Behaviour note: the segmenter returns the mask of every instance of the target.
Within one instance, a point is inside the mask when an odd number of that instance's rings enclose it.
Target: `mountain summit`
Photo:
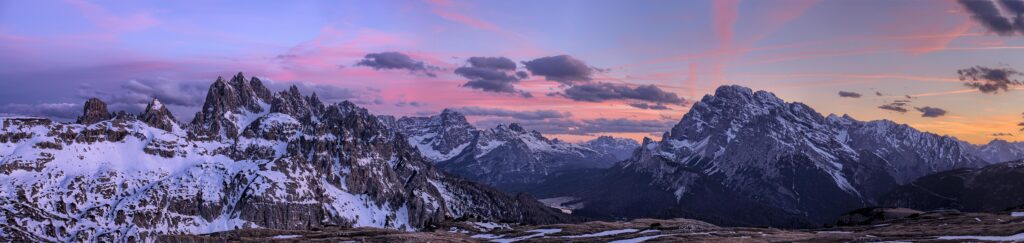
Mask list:
[[[975,168],[988,164],[971,153],[971,145],[950,137],[921,132],[907,126],[885,121],[860,122],[848,116],[823,116],[802,103],[787,103],[769,92],[752,90],[742,86],[721,86],[714,94],[703,97],[660,141],[646,140],[632,157],[619,163],[599,176],[580,176],[580,186],[602,189],[572,188],[559,195],[544,195],[581,197],[578,202],[584,205],[580,213],[608,217],[690,217],[728,225],[754,225],[790,227],[823,225],[848,210],[874,204],[877,197],[900,185],[927,174],[958,168]]]

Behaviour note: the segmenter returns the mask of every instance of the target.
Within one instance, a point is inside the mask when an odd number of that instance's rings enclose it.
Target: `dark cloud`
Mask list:
[[[423,107],[428,105],[427,103],[414,101],[400,101],[395,103],[395,106],[400,107],[410,106],[411,107]]]
[[[903,113],[909,112],[907,111],[909,110],[904,107],[908,104],[905,102],[896,101],[889,104],[882,105],[877,108]]]
[[[964,86],[975,88],[984,93],[997,93],[1001,90],[1008,91],[1010,86],[1017,86],[1023,83],[1019,80],[1015,79],[1014,76],[1021,76],[1022,73],[1012,68],[1006,67],[991,68],[982,66],[976,66],[956,71],[960,80],[966,82]]]
[[[673,93],[665,91],[653,85],[643,85],[632,87],[624,85],[608,83],[591,83],[585,84],[575,85],[567,89],[563,93],[555,95],[561,95],[576,101],[597,102],[620,99],[628,99],[665,104],[685,105],[685,100],[677,95]]]
[[[539,58],[529,61],[522,62],[525,66],[533,75],[544,76],[546,80],[555,81],[567,85],[572,85],[578,82],[589,82],[594,71],[592,67],[589,66],[582,61],[567,55],[559,55]]]
[[[1015,136],[1011,133],[994,133],[990,135],[993,136],[998,137],[1005,136]]]
[[[877,91],[875,92],[876,96],[882,96],[884,95],[880,92]]]
[[[1024,14],[1024,4],[1019,0],[1004,0],[998,1],[1006,12],[1005,14],[998,8],[995,1],[987,0],[959,0],[959,3],[972,15],[970,16],[989,30],[1003,36],[1009,36],[1013,35],[1017,32],[1024,34],[1024,17],[1021,16]]]
[[[495,108],[471,107],[462,107],[453,109],[467,116],[481,116],[504,117],[520,120],[539,120],[550,119],[567,118],[573,115],[569,112],[564,112],[552,110],[517,111]]]
[[[915,107],[916,111],[922,112],[922,117],[928,117],[933,118],[940,117],[946,115],[947,111],[941,108],[925,106],[926,107]]]
[[[42,104],[10,104],[0,105],[0,116],[8,115],[19,116],[23,116],[44,117],[64,121],[69,121],[74,119],[82,113],[82,108],[80,104],[62,103],[44,103]]]
[[[658,104],[638,103],[630,103],[629,105],[633,107],[641,109],[660,110],[669,110],[670,108],[662,104]]]
[[[860,98],[862,95],[859,93],[847,91],[839,91],[838,94],[840,97],[851,98]]]
[[[1024,122],[1021,122],[1017,124],[1020,128],[1020,131],[1024,131]],[[1024,117],[1024,113],[1022,113],[1022,117]]]
[[[363,66],[370,67],[376,70],[395,70],[402,69],[407,70],[411,73],[421,73],[430,77],[436,77],[436,75],[432,72],[441,69],[434,66],[428,65],[421,61],[416,60],[404,54],[397,52],[383,52],[379,53],[372,53],[365,55],[364,59],[361,60],[354,65],[359,66]]]
[[[336,103],[348,100],[358,104],[379,104],[378,101],[383,102],[379,97],[375,97],[379,90],[371,89],[362,90],[339,87],[334,85],[303,82],[288,82],[264,81],[264,85],[269,89],[276,92],[289,89],[292,85],[296,86],[303,95],[311,95],[315,92],[321,101],[328,103]]]
[[[469,57],[468,62],[472,67],[483,68],[512,71],[516,70],[516,63],[509,59],[504,57]]]
[[[516,64],[510,59],[503,57],[472,57],[467,61],[469,66],[460,67],[454,70],[454,73],[471,80],[461,86],[489,92],[518,94],[523,97],[530,98],[532,94],[516,89],[514,84],[518,83],[521,79],[526,77],[526,73],[521,71],[516,72]]]
[[[500,124],[517,123],[528,129],[538,131],[545,134],[563,134],[586,135],[593,135],[599,133],[654,133],[659,134],[665,132],[674,125],[678,121],[672,120],[635,120],[623,118],[611,119],[601,118],[578,121],[563,119],[533,120],[514,120],[498,119],[484,120],[476,122],[477,127],[493,127]]]
[[[1004,9],[1010,12],[1011,14],[1019,16],[1023,14],[1024,14],[1024,1],[1020,0],[1001,0],[1000,2]]]
[[[914,97],[910,95],[905,95],[905,98],[909,100],[910,99],[915,99],[918,97]]]

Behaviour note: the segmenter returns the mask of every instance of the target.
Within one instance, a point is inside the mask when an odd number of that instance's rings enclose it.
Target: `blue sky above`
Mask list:
[[[113,107],[139,111],[147,96],[166,97],[177,116],[187,120],[200,104],[203,91],[218,76],[229,76],[239,72],[269,80],[279,89],[294,84],[339,100],[350,99],[380,114],[421,115],[456,106],[524,112],[557,111],[571,116],[530,120],[498,115],[478,115],[470,118],[482,124],[514,121],[569,139],[585,139],[600,133],[633,137],[654,136],[678,121],[690,106],[671,104],[632,95],[641,87],[650,87],[695,102],[721,84],[737,84],[770,91],[787,100],[804,102],[823,113],[849,114],[861,120],[890,119],[928,131],[956,136],[978,144],[994,138],[1014,140],[1020,127],[1022,98],[1016,84],[999,93],[982,93],[958,80],[957,70],[978,66],[1011,69],[1024,67],[1021,32],[997,32],[976,20],[964,1],[750,1],[300,1],[0,1],[0,113],[39,115],[67,119],[76,115],[83,99],[95,96],[110,99]],[[564,54],[587,65],[594,71],[581,87],[615,87],[609,99],[582,101],[564,94],[573,87],[536,74],[502,83],[531,96],[492,92],[465,85],[469,78],[455,73],[471,57],[504,57],[518,64],[516,71],[528,71],[522,62]],[[437,70],[426,72],[355,65],[370,53],[396,52]],[[635,123],[644,129],[599,131],[600,118]],[[913,107],[928,106],[948,111],[941,117],[925,117]],[[904,99],[911,97],[903,113],[877,108]],[[565,124],[592,128],[586,133],[551,128]],[[859,92],[860,98],[840,98],[838,91]],[[996,2],[991,1],[1006,17],[1014,15]],[[643,109],[638,105],[660,106],[666,109]]]

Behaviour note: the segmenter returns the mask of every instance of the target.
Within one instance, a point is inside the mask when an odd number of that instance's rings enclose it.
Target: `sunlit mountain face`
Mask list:
[[[630,1],[306,1],[138,2],[70,0],[62,1],[0,1],[0,223],[0,241],[110,241],[125,242],[302,239],[380,241],[709,241],[751,238],[767,241],[1021,240],[1018,216],[1024,217],[1024,193],[1019,169],[1024,151],[1024,35],[1024,0],[898,0],[894,1],[740,0],[640,2]]]

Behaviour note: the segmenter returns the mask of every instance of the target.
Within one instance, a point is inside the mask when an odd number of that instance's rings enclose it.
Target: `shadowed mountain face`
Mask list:
[[[946,209],[955,209],[965,211],[978,211],[995,212],[1024,206],[1024,161],[1018,160],[991,165],[980,169],[962,169],[943,172],[919,178],[912,183],[900,187],[881,198],[881,205],[908,207],[925,210]]]
[[[607,168],[620,159],[625,151],[632,151],[638,146],[635,141],[626,141],[609,137],[602,138],[582,144],[567,143],[556,139],[549,139],[536,131],[529,131],[517,124],[500,125],[489,129],[479,130],[468,123],[463,115],[455,111],[446,109],[441,114],[429,117],[405,117],[395,120],[389,117],[382,117],[382,120],[394,120],[393,126],[407,135],[409,143],[420,150],[422,154],[434,161],[444,170],[467,178],[510,191],[516,191],[540,182],[542,178],[558,171],[586,168]]]
[[[227,81],[219,78],[210,88],[206,103],[189,125],[178,124],[159,101],[153,100],[142,115],[110,115],[100,100],[90,100],[79,124],[54,123],[44,119],[7,117],[0,120],[0,192],[0,218],[0,237],[30,241],[91,241],[152,240],[160,234],[196,234],[240,228],[313,229],[329,226],[355,227],[360,226],[408,230],[429,229],[444,221],[459,219],[501,222],[548,223],[570,221],[569,216],[546,207],[525,195],[511,196],[486,186],[454,177],[440,171],[422,157],[401,134],[391,130],[368,111],[349,102],[325,105],[315,96],[302,96],[296,88],[273,94],[256,78],[246,79],[240,74]]]
[[[693,106],[680,122],[659,141],[646,140],[632,157],[607,170],[584,175],[563,174],[563,178],[575,178],[580,183],[554,178],[532,191],[543,197],[568,196],[580,199],[570,203],[581,205],[580,214],[609,217],[690,217],[728,225],[753,225],[791,227],[819,225],[830,222],[841,213],[875,203],[878,197],[896,187],[928,174],[952,169],[981,167],[988,164],[972,154],[973,146],[956,139],[918,131],[908,126],[886,121],[861,122],[847,116],[823,116],[802,103],[787,103],[770,93],[737,86],[723,86]],[[551,190],[559,184],[571,185],[562,190]]]

